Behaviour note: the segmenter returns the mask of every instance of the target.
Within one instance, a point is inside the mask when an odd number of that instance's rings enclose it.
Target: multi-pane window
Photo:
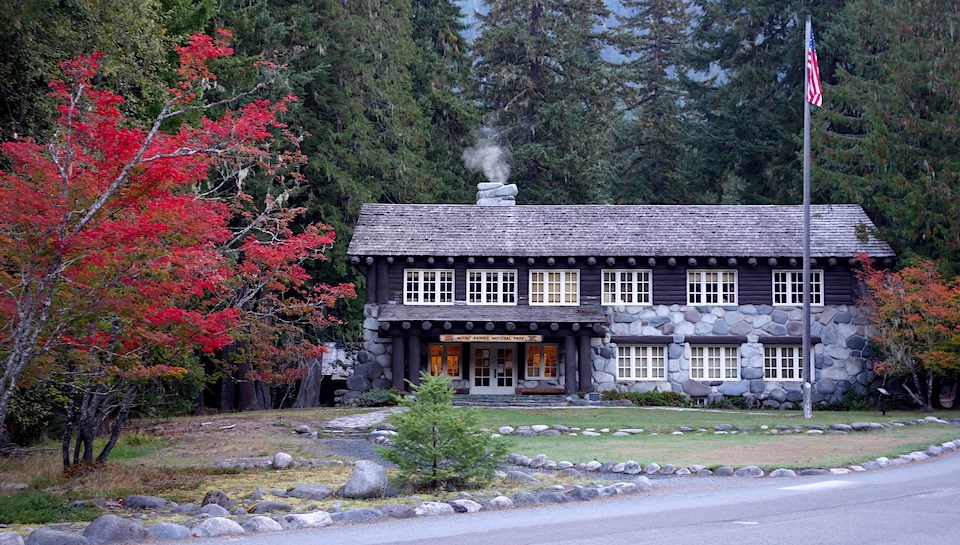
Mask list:
[[[803,305],[803,270],[774,270],[773,275],[773,305]],[[818,306],[823,305],[823,270],[810,270],[810,304]]]
[[[727,346],[723,345],[717,346],[709,345],[705,346],[691,346],[690,377],[695,380],[739,380],[740,373],[739,356],[739,348],[735,346]]]
[[[558,377],[558,365],[559,355],[558,345],[552,344],[528,344],[526,348],[526,379],[545,379]]]
[[[445,376],[453,378],[461,378],[461,345],[431,344],[430,349],[429,371],[432,376]]]
[[[769,380],[796,381],[802,380],[803,359],[801,346],[764,346],[764,378]]]
[[[695,305],[731,305],[737,303],[737,272],[733,270],[688,270],[688,304]]]
[[[650,305],[652,300],[651,270],[602,270],[602,300],[604,305],[626,304],[641,305]]]
[[[661,380],[665,378],[666,362],[664,346],[632,345],[625,346],[618,346],[617,363],[617,378],[623,380]]]
[[[467,304],[494,304],[512,305],[516,304],[516,270],[469,270],[467,274]]]
[[[454,270],[437,270],[405,269],[404,304],[453,304],[454,284]]]
[[[529,304],[534,305],[579,305],[579,270],[530,270]]]

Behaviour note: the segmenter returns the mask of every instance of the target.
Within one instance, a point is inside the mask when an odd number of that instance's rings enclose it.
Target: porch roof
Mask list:
[[[563,323],[608,324],[605,308],[593,306],[533,306],[519,305],[515,306],[453,305],[384,305],[381,309],[378,321],[383,322],[418,321],[451,322],[490,322],[497,323],[514,322]]]

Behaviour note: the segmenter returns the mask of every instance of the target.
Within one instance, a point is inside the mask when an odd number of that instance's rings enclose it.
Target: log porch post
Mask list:
[[[401,336],[394,336],[392,342],[392,388],[398,391],[404,391],[404,365],[405,347],[404,338]]]
[[[564,347],[565,357],[564,370],[565,376],[564,380],[565,386],[565,394],[570,395],[577,394],[577,381],[576,383],[577,361],[576,342],[574,336],[567,336],[564,340]]]
[[[578,360],[579,374],[579,391],[588,393],[593,390],[592,379],[591,338],[586,335],[579,337],[579,356]]]

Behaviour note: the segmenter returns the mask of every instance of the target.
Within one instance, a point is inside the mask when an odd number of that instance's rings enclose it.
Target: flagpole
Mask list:
[[[814,369],[811,356],[810,324],[811,320],[810,307],[810,261],[811,257],[810,238],[810,103],[807,98],[810,82],[807,76],[808,66],[808,50],[810,46],[812,24],[810,14],[806,19],[803,57],[804,61],[804,85],[803,102],[804,106],[803,181],[803,295],[802,348],[803,380],[803,412],[804,418],[812,418],[812,394],[811,381]]]

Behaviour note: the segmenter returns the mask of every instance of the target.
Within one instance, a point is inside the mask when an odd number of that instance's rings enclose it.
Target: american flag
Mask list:
[[[822,108],[822,89],[821,84],[813,31],[811,28],[809,41],[807,49],[806,68],[807,94],[806,98],[808,102]]]

